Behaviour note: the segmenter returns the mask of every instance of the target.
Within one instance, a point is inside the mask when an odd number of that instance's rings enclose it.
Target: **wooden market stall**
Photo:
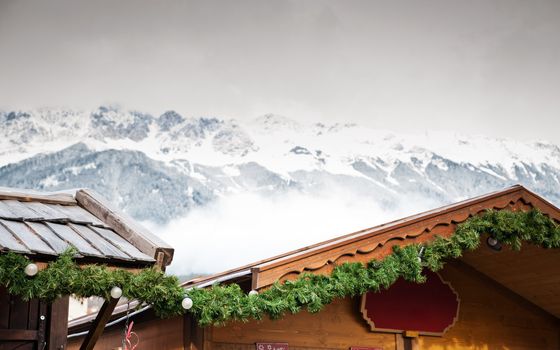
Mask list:
[[[155,319],[148,311],[134,315],[141,349],[240,350],[277,350],[334,349],[365,350],[454,349],[560,349],[560,248],[560,210],[546,200],[521,186],[514,187],[336,238],[215,275],[190,281],[184,285],[186,292],[192,294],[195,305],[203,299],[206,304],[195,307],[183,316],[165,320]],[[210,319],[220,321],[220,311],[251,306],[251,294],[262,302],[272,289],[282,296],[282,289],[296,288],[292,284],[301,284],[307,288],[306,280],[322,283],[322,279],[313,279],[308,276],[336,276],[342,281],[341,265],[354,268],[360,263],[370,269],[376,269],[379,262],[396,261],[396,256],[421,266],[432,264],[434,255],[453,240],[461,240],[457,230],[467,224],[484,230],[475,235],[478,248],[445,259],[445,266],[436,273],[424,268],[425,282],[419,284],[400,279],[380,291],[335,298],[315,314],[304,309],[286,313],[278,320],[225,321],[221,324],[200,325]],[[210,294],[213,298],[197,298],[193,290],[210,290],[218,283],[225,287],[237,284],[250,301],[245,305],[232,298],[230,306],[218,293]],[[122,333],[122,325],[117,324],[107,330],[99,342],[99,349],[116,349]],[[499,230],[526,240],[518,251],[497,239]],[[472,218],[482,218],[490,210],[495,213],[527,214],[532,221],[519,221],[520,216],[491,216],[481,223],[473,222]],[[320,293],[315,291],[313,295],[289,294],[309,307]],[[89,319],[83,318],[70,322],[70,333],[80,332]],[[79,346],[81,338],[72,338],[68,347],[73,349]],[[120,317],[125,309],[116,309],[113,318]],[[297,281],[284,287],[275,282]],[[345,288],[331,283],[324,288]],[[417,256],[407,257],[408,252],[418,252]],[[399,266],[400,271],[407,274],[406,266]],[[269,305],[283,300],[269,299]],[[241,311],[229,310],[230,316]],[[221,303],[217,310],[212,304]]]
[[[18,275],[24,276],[23,285],[40,275],[52,262],[72,249],[73,258],[79,266],[90,266],[101,263],[111,268],[133,272],[156,266],[162,270],[172,261],[173,249],[159,239],[107,204],[101,197],[89,190],[79,190],[73,193],[42,194],[35,192],[0,188],[0,256],[2,263],[0,274],[0,350],[19,349],[26,350],[65,349],[67,341],[68,304],[69,296],[64,294],[54,300],[33,298],[28,300],[19,295],[10,293],[10,289],[18,282]],[[91,349],[103,331],[106,319],[110,316],[119,298],[115,298],[105,302],[99,314],[93,316],[95,321],[88,325],[86,334],[80,345],[83,349]],[[29,259],[29,264],[20,271],[6,259],[11,259],[15,262],[20,255]],[[52,286],[53,289],[66,286]]]

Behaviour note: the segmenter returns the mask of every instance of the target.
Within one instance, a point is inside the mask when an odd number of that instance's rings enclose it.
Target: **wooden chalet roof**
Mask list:
[[[367,262],[374,258],[380,259],[391,253],[394,245],[405,245],[428,241],[439,235],[447,237],[453,234],[457,225],[471,217],[489,209],[500,210],[527,210],[537,208],[560,224],[560,210],[551,203],[520,185],[509,188],[380,225],[325,241],[230,270],[185,282],[182,286],[187,289],[207,287],[217,283],[224,284],[237,283],[244,289],[265,289],[277,281],[282,281],[295,278],[304,272],[323,274],[329,273],[335,265],[345,262]],[[489,249],[478,249],[473,252],[467,252],[461,260],[456,262],[468,273],[474,272],[491,283],[495,283],[512,291],[551,317],[560,318],[560,277],[557,264],[560,260],[560,250],[539,248],[527,244],[520,252],[505,249],[499,253]],[[82,330],[94,317],[90,315],[69,321],[71,333]],[[127,313],[128,305],[121,305],[115,309],[113,320]],[[133,301],[129,307],[137,307],[138,303]]]
[[[75,248],[78,253],[78,260],[86,262],[103,262],[111,265],[134,266],[154,265],[158,260],[162,267],[171,263],[173,252],[172,248],[138,225],[134,221],[110,206],[106,201],[92,191],[83,189],[77,191],[73,194],[67,193],[44,194],[28,191],[17,191],[0,187],[0,252],[12,251],[30,256],[39,261],[47,261],[53,259],[70,247]]]
[[[217,283],[240,283],[256,290],[268,287],[275,282],[293,279],[303,272],[329,273],[335,265],[347,262],[367,262],[374,258],[382,258],[391,253],[393,245],[404,245],[431,240],[438,235],[449,237],[455,230],[456,225],[479,213],[489,209],[529,210],[531,208],[537,208],[560,223],[560,209],[522,186],[517,185],[507,189],[484,195],[370,228],[349,234],[243,266],[239,268],[185,282],[184,288],[204,287]]]

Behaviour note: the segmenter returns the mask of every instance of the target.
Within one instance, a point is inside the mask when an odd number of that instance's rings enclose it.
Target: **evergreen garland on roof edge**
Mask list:
[[[372,259],[367,265],[359,263],[346,263],[336,266],[329,276],[305,273],[295,280],[278,283],[257,295],[248,295],[237,284],[217,285],[203,289],[194,288],[185,291],[174,276],[169,276],[151,267],[135,273],[120,269],[111,269],[101,265],[78,266],[73,259],[74,251],[67,251],[32,278],[22,272],[30,261],[27,257],[14,253],[0,255],[0,283],[8,288],[9,292],[25,299],[37,298],[52,300],[64,295],[74,294],[79,297],[99,296],[109,299],[111,287],[118,286],[123,290],[123,297],[150,304],[159,317],[168,317],[184,313],[180,303],[186,294],[194,301],[190,311],[201,326],[222,324],[231,320],[261,319],[266,315],[275,320],[288,312],[296,313],[305,308],[310,312],[317,312],[337,298],[360,295],[368,291],[379,291],[388,288],[401,277],[408,281],[420,283],[426,281],[422,271],[425,267],[435,272],[442,269],[446,260],[460,257],[464,251],[473,250],[480,246],[480,234],[488,234],[515,250],[521,249],[522,243],[527,242],[545,248],[560,248],[560,226],[538,210],[534,209],[527,212],[498,211],[490,210],[473,217],[458,225],[453,235],[448,238],[438,236],[430,242],[393,248],[393,253],[381,260]]]
[[[422,271],[425,267],[435,272],[442,269],[446,260],[460,257],[464,251],[476,249],[480,243],[480,235],[486,233],[497,239],[502,244],[510,245],[514,250],[520,250],[523,241],[545,248],[560,248],[560,226],[537,209],[526,212],[496,211],[490,210],[473,217],[458,225],[453,235],[448,238],[438,236],[432,241],[420,245],[414,244],[403,247],[394,246],[393,253],[381,260],[372,259],[367,265],[360,263],[346,263],[336,266],[330,276],[305,273],[295,280],[277,284],[257,295],[247,295],[237,284],[201,289],[192,289],[187,292],[194,303],[191,310],[200,325],[220,325],[231,320],[240,320],[261,319],[265,314],[274,319],[279,318],[287,312],[296,313],[305,308],[312,313],[317,312],[337,298],[360,295],[368,291],[378,291],[388,288],[401,277],[408,281],[420,283],[426,281]],[[419,259],[421,250],[423,256]]]
[[[38,272],[36,276],[30,277],[24,273],[24,269],[31,261],[25,256],[11,252],[0,256],[0,283],[6,287],[11,294],[20,296],[23,300],[27,300],[35,298],[52,301],[59,297],[72,294],[79,298],[94,296],[99,296],[109,300],[111,289],[115,286],[122,288],[122,296],[131,300],[135,299],[141,302],[151,304],[158,315],[164,318],[182,313],[181,301],[184,296],[184,290],[180,287],[178,279],[174,276],[167,275],[153,267],[143,269],[136,273],[117,268],[110,268],[104,265],[93,265],[79,266],[74,260],[75,250],[69,249],[58,257],[55,261],[49,263],[48,267]]]

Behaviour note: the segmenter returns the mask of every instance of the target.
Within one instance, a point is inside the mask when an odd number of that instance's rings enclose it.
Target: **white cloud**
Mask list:
[[[409,205],[386,211],[370,198],[361,197],[344,192],[331,190],[328,195],[313,196],[296,192],[268,197],[255,194],[237,194],[222,198],[212,204],[205,207],[193,209],[186,217],[174,220],[162,227],[147,222],[147,226],[175,248],[174,260],[168,271],[175,274],[208,273],[218,272],[338,236],[386,222],[431,207],[433,203],[414,201]]]

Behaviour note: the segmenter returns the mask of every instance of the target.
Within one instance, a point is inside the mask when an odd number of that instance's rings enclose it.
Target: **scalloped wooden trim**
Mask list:
[[[236,276],[241,272],[250,270],[253,276],[252,285],[253,289],[265,287],[267,284],[260,284],[258,280],[259,273],[284,264],[288,261],[294,261],[294,257],[301,259],[301,256],[312,250],[322,247],[331,245],[346,239],[352,240],[361,235],[366,235],[376,230],[381,232],[387,228],[401,225],[403,222],[412,221],[425,220],[454,211],[476,206],[480,207],[480,203],[487,202],[498,198],[507,196],[511,197],[521,193],[525,197],[534,199],[541,204],[539,207],[543,213],[547,214],[556,221],[560,223],[560,211],[557,207],[538,195],[528,190],[520,185],[515,185],[500,191],[498,191],[447,206],[383,224],[373,228],[369,228],[354,232],[322,242],[314,244],[274,256],[246,265],[201,278],[191,280],[184,283],[183,286],[195,286],[202,283],[220,278],[228,279],[228,276]],[[456,223],[453,219],[451,223]],[[483,210],[487,208],[481,208]]]
[[[403,241],[420,237],[431,232],[438,227],[445,226],[455,226],[489,209],[502,210],[509,206],[513,209],[520,203],[534,208],[539,207],[533,203],[535,199],[542,200],[539,198],[527,198],[524,196],[530,194],[520,193],[502,199],[488,207],[480,207],[478,210],[454,213],[446,213],[446,216],[452,216],[448,220],[431,223],[424,227],[413,231],[412,233],[408,232],[401,235],[388,237],[381,241],[365,245],[369,248],[357,247],[348,251],[344,251],[335,256],[330,256],[321,261],[312,262],[308,265],[296,267],[295,265],[292,269],[283,271],[277,280],[283,280],[287,279],[289,274],[290,279],[304,272],[317,272],[329,265],[334,264],[343,257],[348,257],[374,255],[378,251],[380,247],[384,247],[392,241],[397,240]]]
[[[509,188],[491,193],[436,209],[344,235],[275,256],[235,269],[213,275],[189,284],[191,286],[220,277],[227,279],[229,275],[233,276],[246,270],[251,272],[251,284],[253,289],[261,289],[266,288],[277,281],[296,278],[300,274],[306,271],[317,274],[331,271],[339,259],[352,261],[353,256],[357,262],[366,263],[374,257],[381,258],[390,253],[389,246],[394,239],[401,240],[395,244],[404,245],[407,239],[411,243],[421,243],[429,240],[436,235],[448,236],[454,232],[455,226],[476,215],[489,209],[500,210],[508,208],[513,211],[537,208],[543,213],[560,224],[560,209],[543,198],[520,185],[516,185]],[[436,232],[445,226],[449,227],[449,232]]]

